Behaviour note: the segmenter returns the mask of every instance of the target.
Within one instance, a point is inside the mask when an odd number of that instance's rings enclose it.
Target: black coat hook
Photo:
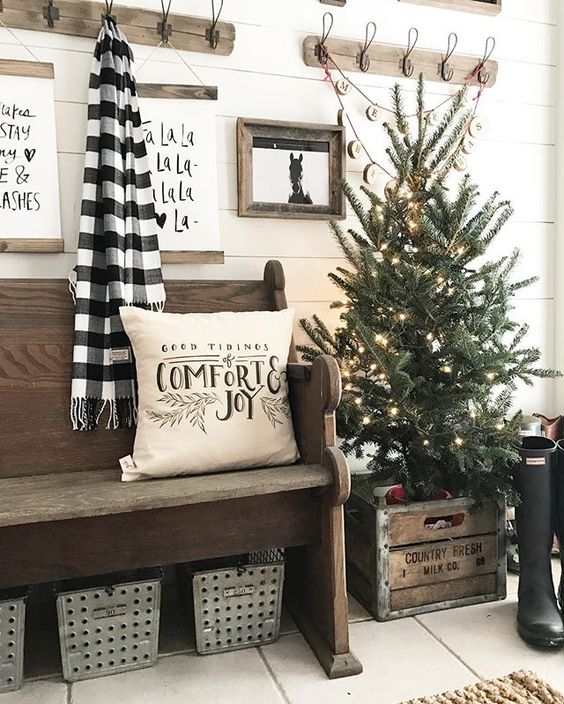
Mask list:
[[[105,0],[106,12],[101,14],[101,20],[103,25],[105,19],[108,19],[115,23],[117,18],[112,14],[113,6],[113,0]]]
[[[216,16],[215,7],[215,0],[211,0],[212,16],[212,23],[210,27],[206,29],[205,38],[209,43],[211,48],[215,50],[219,44],[220,38],[220,32],[217,28],[218,23],[222,12],[224,0],[221,0],[219,10]]]
[[[408,42],[406,51],[401,61],[401,69],[404,76],[408,78],[412,76],[414,72],[414,65],[410,58],[411,55],[417,43],[419,34],[417,27],[411,27],[408,34]]]
[[[326,65],[328,58],[328,51],[325,44],[330,34],[334,22],[334,18],[331,12],[325,12],[323,16],[322,25],[322,33],[321,38],[315,49],[315,53],[321,65]]]
[[[362,72],[368,72],[370,65],[370,58],[368,55],[368,51],[374,40],[377,30],[377,25],[372,21],[367,23],[365,31],[365,40],[364,45],[358,55],[356,60]],[[370,37],[370,31],[372,32]]]
[[[58,8],[54,4],[54,0],[49,0],[47,5],[43,5],[43,18],[47,20],[48,28],[54,28],[54,22],[60,20],[60,12]]]
[[[447,51],[439,66],[441,78],[446,82],[450,82],[454,75],[454,70],[449,67],[448,62],[453,55],[458,43],[458,35],[454,32],[449,33]]]
[[[486,86],[490,79],[491,75],[491,71],[485,71],[485,65],[490,58],[496,46],[496,41],[493,36],[489,36],[486,41],[483,58],[477,68],[477,77],[478,81],[482,86]]]
[[[172,25],[168,21],[172,0],[169,0],[167,8],[165,10],[165,0],[161,0],[162,15],[162,19],[157,25],[157,31],[160,36],[163,43],[168,43],[169,39],[172,34]]]

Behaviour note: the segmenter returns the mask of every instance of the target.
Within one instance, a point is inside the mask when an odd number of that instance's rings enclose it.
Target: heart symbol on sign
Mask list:
[[[156,213],[156,221],[161,230],[164,226],[167,218],[167,214],[165,213],[160,214]]]
[[[26,158],[28,162],[31,162],[36,153],[36,149],[29,149],[25,148],[24,151],[25,158]]]

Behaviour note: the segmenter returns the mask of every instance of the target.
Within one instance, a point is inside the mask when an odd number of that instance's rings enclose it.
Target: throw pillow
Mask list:
[[[294,311],[193,314],[158,313],[135,307],[121,307],[120,314],[135,355],[138,387],[138,421],[133,457],[121,461],[124,481],[294,463],[298,458],[288,397],[286,367],[291,341]]]

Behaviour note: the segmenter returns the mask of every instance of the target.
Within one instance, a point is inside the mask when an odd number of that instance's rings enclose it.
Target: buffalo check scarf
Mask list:
[[[82,203],[74,295],[76,303],[71,412],[73,428],[79,430],[96,430],[101,413],[108,407],[108,428],[130,427],[136,423],[137,412],[134,362],[130,345],[121,323],[119,306],[130,305],[162,311],[165,299],[150,174],[133,72],[133,56],[127,41],[113,19],[108,16],[104,20],[95,51],[89,87],[88,127]]]

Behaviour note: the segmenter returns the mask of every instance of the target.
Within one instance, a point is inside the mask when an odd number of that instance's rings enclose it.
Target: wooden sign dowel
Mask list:
[[[0,5],[0,16],[5,24],[12,28],[40,31],[83,37],[95,38],[99,35],[101,17],[106,11],[106,4],[87,0],[55,0],[54,5],[59,11],[59,19],[54,21],[51,28],[43,13],[45,0],[1,0]],[[211,19],[177,14],[170,14],[167,22],[172,26],[171,41],[176,49],[222,55],[230,55],[234,49],[235,29],[233,24],[219,21],[216,28],[219,32],[219,39],[216,49],[212,48],[205,34],[211,25]],[[162,21],[162,13],[138,8],[126,7],[114,5],[112,13],[129,41],[134,44],[156,46],[162,38],[156,26]]]
[[[365,55],[371,60],[367,73],[403,78],[402,61],[406,50],[404,46],[372,43]],[[329,54],[343,71],[360,72],[359,56],[363,46],[363,42],[344,39],[328,39],[325,43]],[[414,67],[414,76],[424,73],[427,80],[445,82],[441,77],[441,64],[444,57],[443,53],[429,50],[416,49],[409,55]],[[465,84],[482,59],[477,56],[454,54],[448,62],[449,69],[453,70],[452,84]],[[307,66],[321,67],[316,51],[320,38],[315,35],[309,35],[304,39],[303,50],[304,61]],[[498,61],[489,60],[485,63],[484,72],[490,72],[488,87],[492,87],[496,82],[498,70]],[[328,68],[333,68],[329,60]],[[471,84],[478,83],[476,78]]]
[[[225,259],[223,251],[161,251],[161,262],[164,264],[224,264]]]
[[[61,238],[5,238],[0,240],[0,253],[60,253],[64,252],[64,240]]]

